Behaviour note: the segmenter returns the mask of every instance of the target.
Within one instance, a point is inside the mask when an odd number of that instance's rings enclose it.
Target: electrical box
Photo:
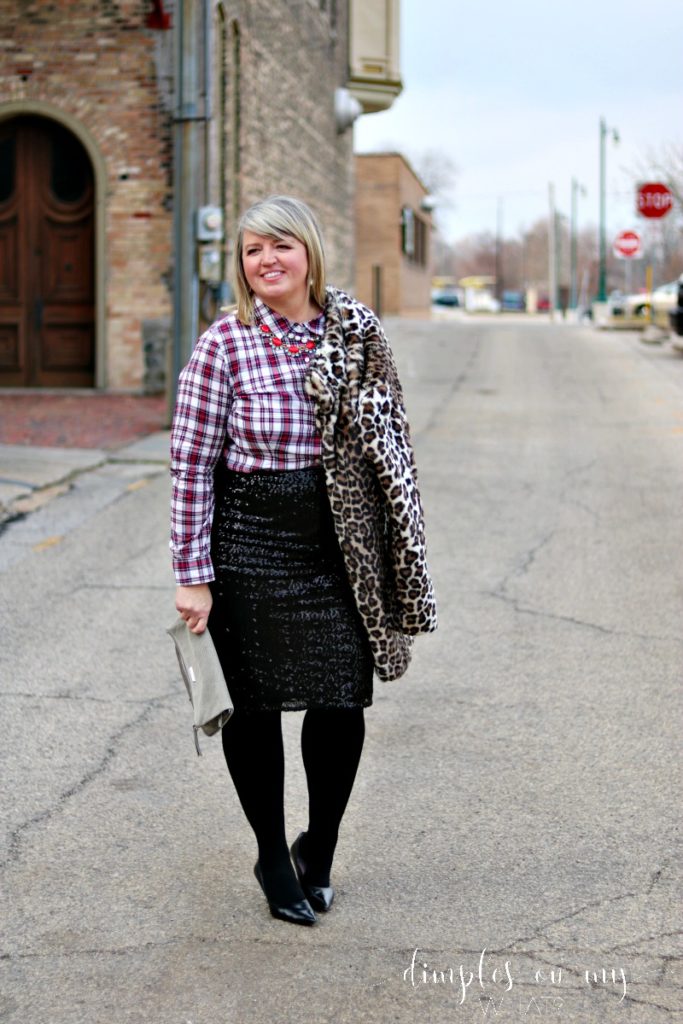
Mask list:
[[[198,266],[198,276],[201,281],[214,284],[218,284],[221,279],[221,259],[219,250],[217,246],[208,244],[199,245]]]
[[[223,213],[220,206],[201,206],[197,211],[196,237],[198,242],[203,242],[220,241],[223,237]]]

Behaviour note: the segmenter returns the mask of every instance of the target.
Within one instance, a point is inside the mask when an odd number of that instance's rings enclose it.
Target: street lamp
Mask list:
[[[571,184],[570,242],[570,309],[576,309],[578,300],[577,272],[578,195],[585,197],[587,193],[586,188],[572,177]]]
[[[616,145],[619,141],[619,135],[617,129],[608,127],[603,116],[600,120],[600,214],[599,237],[599,268],[598,301],[605,302],[607,297],[606,286],[606,217],[605,213],[606,201],[605,167],[606,163],[606,138],[609,133]]]

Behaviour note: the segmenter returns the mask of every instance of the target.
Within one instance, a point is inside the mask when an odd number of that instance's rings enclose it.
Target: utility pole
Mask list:
[[[499,196],[497,202],[496,234],[495,255],[495,275],[496,279],[495,290],[496,296],[500,304],[500,310],[502,310],[503,270],[503,255],[502,251],[503,241],[502,233],[503,229],[503,197]]]
[[[599,236],[599,268],[598,301],[605,302],[607,298],[606,279],[606,137],[610,133],[615,144],[619,143],[619,135],[617,130],[613,128],[608,128],[605,118],[601,116],[600,123],[600,205]]]
[[[549,205],[548,234],[548,265],[549,287],[549,309],[551,322],[555,320],[555,316],[557,296],[557,261],[556,226],[555,188],[553,183],[549,183],[548,187]]]
[[[570,237],[570,306],[572,310],[576,309],[578,302],[577,253],[578,215],[578,195],[586,196],[586,189],[573,177],[571,183]]]

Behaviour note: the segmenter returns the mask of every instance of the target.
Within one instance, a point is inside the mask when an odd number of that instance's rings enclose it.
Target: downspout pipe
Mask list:
[[[175,404],[178,375],[188,359],[196,338],[198,322],[198,279],[196,270],[194,212],[197,206],[201,149],[199,135],[199,122],[205,120],[199,109],[199,39],[198,30],[199,0],[179,0],[175,18],[175,98],[173,152],[173,190],[174,202],[173,235],[174,268],[173,281],[173,336],[171,368],[168,391],[169,399],[169,421]]]

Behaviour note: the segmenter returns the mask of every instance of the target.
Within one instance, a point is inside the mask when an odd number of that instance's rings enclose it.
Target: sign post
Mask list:
[[[637,208],[640,215],[649,219],[659,219],[668,214],[673,204],[673,197],[668,187],[660,182],[648,182],[639,186],[637,192]],[[654,289],[654,267],[651,262],[646,269],[646,286],[650,295],[650,319],[654,323],[654,306],[652,300],[652,293]]]

